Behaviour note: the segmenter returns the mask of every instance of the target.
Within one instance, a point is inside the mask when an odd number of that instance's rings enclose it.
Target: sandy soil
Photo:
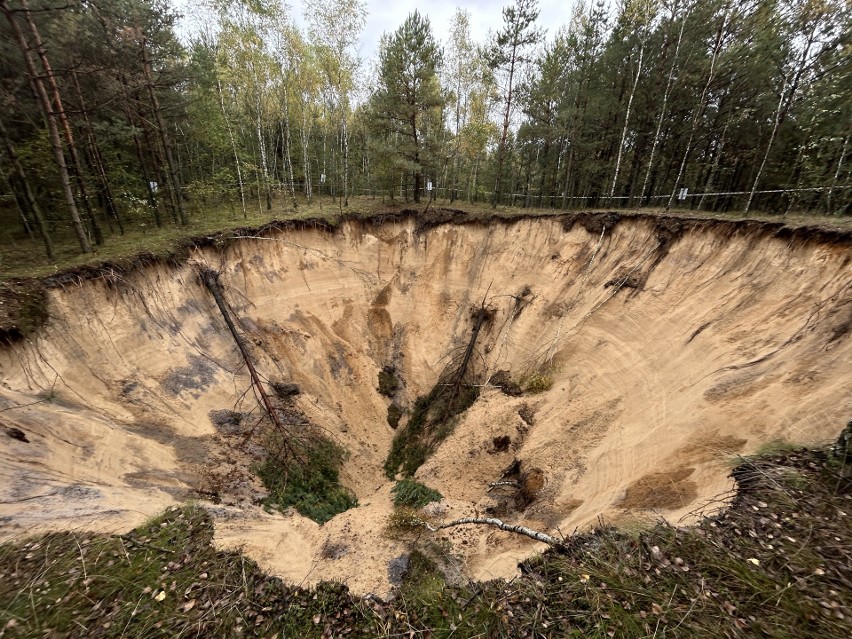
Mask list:
[[[222,271],[221,280],[265,376],[299,384],[298,407],[350,451],[342,477],[362,504],[320,527],[298,515],[270,515],[251,503],[262,490],[246,469],[253,458],[211,422],[211,410],[255,411],[245,370],[217,309],[190,266],[154,266],[110,283],[94,280],[51,292],[49,322],[37,338],[0,351],[0,538],[48,529],[126,530],[178,500],[203,497],[218,482],[223,504],[211,506],[221,547],[243,547],[261,566],[297,584],[341,578],[357,593],[389,593],[388,563],[409,549],[411,541],[390,539],[383,532],[391,508],[390,486],[381,469],[394,433],[385,421],[389,400],[377,391],[379,369],[395,364],[404,383],[395,400],[405,407],[432,387],[451,353],[468,342],[471,309],[484,300],[497,314],[479,337],[477,363],[485,376],[507,369],[516,379],[540,371],[554,380],[549,391],[515,398],[488,386],[416,477],[445,495],[436,515],[443,518],[498,512],[504,520],[567,534],[603,521],[632,525],[658,517],[686,523],[725,502],[731,459],[777,439],[805,443],[832,440],[852,413],[851,356],[852,274],[848,247],[746,234],[731,224],[688,232],[660,246],[660,231],[648,220],[625,220],[601,233],[547,219],[485,225],[443,225],[418,235],[412,221],[375,226],[350,222],[335,232],[307,229],[241,241],[220,254],[205,249],[192,258]],[[465,527],[424,540],[465,578],[512,577],[518,562],[542,545],[492,529]],[[511,489],[487,489],[516,458],[538,478],[533,501],[520,505]],[[17,428],[28,441],[7,435]]]

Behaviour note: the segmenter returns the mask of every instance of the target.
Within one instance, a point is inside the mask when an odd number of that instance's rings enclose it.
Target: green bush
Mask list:
[[[425,525],[425,520],[418,511],[412,508],[405,507],[401,507],[394,510],[388,517],[385,529],[385,534],[391,538],[397,539],[406,537],[412,533],[423,532]]]
[[[428,487],[412,479],[405,478],[397,482],[391,491],[394,495],[394,505],[397,507],[407,507],[418,509],[423,507],[432,502],[440,501],[443,497],[439,492]]]
[[[339,468],[345,456],[345,449],[323,438],[316,438],[299,446],[299,461],[279,455],[270,455],[257,472],[270,494],[263,503],[282,510],[292,506],[301,514],[321,524],[326,522],[336,515],[358,505],[357,500],[350,491],[339,483]],[[281,447],[273,441],[269,450],[277,450]]]

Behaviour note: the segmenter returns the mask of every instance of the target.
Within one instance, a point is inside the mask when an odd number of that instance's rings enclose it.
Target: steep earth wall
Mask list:
[[[449,358],[470,336],[472,310],[484,301],[496,314],[478,340],[477,364],[485,378],[504,369],[518,380],[538,371],[554,381],[549,391],[514,398],[489,385],[416,477],[447,497],[438,512],[444,518],[498,511],[504,519],[564,534],[599,522],[630,523],[653,517],[688,523],[730,491],[730,460],[777,439],[804,443],[833,439],[851,415],[852,250],[848,242],[767,231],[763,226],[590,216],[578,219],[541,218],[480,224],[423,223],[411,218],[269,231],[225,246],[198,248],[185,265],[155,264],[124,273],[102,272],[49,291],[49,322],[35,335],[0,351],[0,477],[0,537],[48,529],[125,530],[177,500],[217,497],[217,539],[224,546],[242,546],[268,570],[296,583],[343,578],[356,592],[388,592],[388,562],[407,548],[382,533],[392,502],[382,467],[394,433],[386,421],[389,400],[377,391],[377,374],[384,365],[395,365],[403,384],[395,400],[405,407],[431,388]],[[195,274],[193,261],[221,270],[221,282],[265,377],[299,384],[298,409],[349,450],[342,478],[362,504],[321,527],[298,515],[268,514],[252,502],[261,490],[248,467],[257,460],[215,416],[222,410],[257,411],[246,371],[213,301]],[[512,576],[518,560],[541,546],[491,529],[459,528],[445,534],[448,558],[462,558],[462,574],[478,579]],[[537,474],[532,502],[508,509],[498,490],[487,489],[516,458]]]

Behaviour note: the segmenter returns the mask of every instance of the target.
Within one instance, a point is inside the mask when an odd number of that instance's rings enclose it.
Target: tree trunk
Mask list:
[[[133,137],[134,149],[138,159],[148,198],[148,203],[157,228],[162,228],[162,221],[158,201],[152,183],[150,168],[156,173],[156,167],[149,167],[148,159],[144,152],[142,142],[136,132],[137,129],[142,129],[144,134],[145,129],[143,120],[141,127],[137,127],[135,119],[129,107],[130,101],[126,78],[122,76],[119,78],[122,89],[122,109],[130,126],[134,130]]]
[[[826,213],[830,215],[836,213],[832,211],[832,194],[839,178],[849,142],[849,135],[845,136],[836,168],[833,174],[830,186],[827,192],[826,205]],[[839,210],[836,214],[840,214]]]
[[[641,74],[644,57],[644,40],[640,47],[640,52],[637,71],[629,97],[626,112],[624,125],[618,151],[611,189],[608,204],[609,206],[615,194],[623,153],[624,146],[627,134],[632,105]]]
[[[683,17],[667,81],[666,87],[664,92],[662,105],[659,116],[650,154],[648,161],[648,166],[640,194],[640,204],[644,203],[650,195],[647,190],[650,177],[655,159],[656,153],[660,143],[662,125],[666,114],[668,101],[673,85],[674,75],[680,48],[684,32],[685,25],[689,12],[687,11]]]
[[[124,235],[124,226],[116,207],[108,177],[100,151],[95,133],[90,121],[80,86],[76,70],[72,70],[72,77],[78,98],[80,109],[86,129],[89,150],[94,172],[100,183],[100,192],[103,200],[105,213],[108,217],[112,217],[118,225],[120,233]]]
[[[287,97],[286,85],[284,91],[284,140],[283,140],[285,155],[285,163],[288,173],[289,185],[289,190],[294,210],[298,207],[295,193],[294,178],[291,153],[291,141],[289,117],[289,105]]]
[[[492,196],[492,208],[496,208],[502,194],[502,186],[503,168],[505,157],[505,149],[508,135],[509,123],[513,93],[513,82],[516,62],[517,46],[513,46],[512,51],[508,82],[506,104],[505,108],[500,142],[498,150],[497,168],[497,172],[494,192]]]
[[[342,155],[343,165],[342,169],[343,173],[342,179],[343,189],[343,205],[348,207],[349,201],[348,199],[349,195],[348,172],[349,164],[349,146],[348,141],[347,114],[348,106],[341,105],[342,115],[341,123],[342,127]]]
[[[733,113],[732,110],[727,118],[714,154],[713,163],[708,173],[706,181],[703,188],[703,192],[697,206],[699,210],[703,209],[707,194],[713,187],[715,176],[718,172],[722,152],[726,142],[727,133]]]
[[[665,209],[669,210],[673,203],[681,181],[692,146],[699,121],[706,107],[706,97],[712,82],[715,77],[715,70],[729,16],[730,5],[728,5],[716,35],[708,77],[692,117],[689,137],[687,143],[671,193]]]
[[[754,180],[744,211],[748,212],[750,208],[761,177],[781,124],[783,123],[795,97],[801,77],[805,70],[808,56],[813,45],[817,27],[815,23],[802,54],[792,80],[789,84],[790,88],[788,95],[787,90],[788,83],[786,77],[774,118],[773,128],[761,163]]]
[[[237,149],[234,133],[227,115],[223,94],[220,81],[217,77],[217,88],[220,100],[220,105],[234,156],[235,162],[235,166],[237,174],[238,186],[242,210],[245,218],[247,218],[247,213],[244,186],[242,175],[241,166]]]
[[[147,51],[147,40],[143,35],[141,43],[141,49],[143,64],[143,70],[149,95],[156,120],[159,133],[168,168],[172,192],[181,224],[185,226],[190,223],[184,207],[181,187],[178,170],[173,157],[171,145],[159,103],[155,92],[150,62]]]
[[[218,279],[218,273],[207,267],[202,266],[198,272],[203,283],[213,297],[238,348],[249,372],[252,383],[258,396],[259,402],[264,408],[275,428],[282,436],[284,445],[293,453],[295,453],[290,446],[288,434],[273,405],[254,366],[252,359],[245,342],[236,329],[230,314],[227,303],[224,298]]]
[[[272,199],[267,157],[266,146],[262,130],[262,104],[260,88],[260,83],[255,68],[254,63],[250,63],[254,82],[255,104],[255,131],[261,163],[262,188],[264,193],[267,211],[271,210],[272,206]]]
[[[303,162],[304,190],[307,201],[310,203],[312,199],[312,185],[310,160],[308,151],[310,140],[310,131],[308,127],[308,103],[302,95],[302,125],[300,130],[300,134]]]
[[[504,531],[523,535],[558,548],[564,548],[564,542],[556,538],[546,534],[529,528],[524,526],[506,524],[501,520],[494,518],[462,518],[435,526],[428,524],[425,525],[430,531],[435,532],[444,529],[461,525],[487,525],[492,526]]]
[[[414,143],[414,162],[415,166],[414,173],[414,202],[419,204],[420,200],[421,183],[422,177],[420,164],[419,145],[419,138],[417,130],[416,118],[416,114],[412,116],[410,123],[412,130],[412,136]]]
[[[27,204],[35,219],[36,226],[45,246],[47,257],[52,261],[55,257],[53,246],[45,221],[43,214],[31,188],[25,171],[18,158],[12,142],[1,119],[0,121],[0,137],[2,137],[7,154],[14,170],[18,177],[22,187]]]
[[[24,10],[24,14],[35,44],[34,48],[42,64],[53,101],[54,113],[62,127],[71,161],[71,170],[79,192],[83,208],[92,230],[96,245],[101,245],[103,241],[103,233],[91,207],[81,163],[74,138],[52,67],[48,59],[37,27],[33,19],[26,0],[20,0]]]
[[[0,7],[11,27],[17,44],[21,51],[27,69],[28,79],[34,94],[38,97],[40,105],[47,122],[52,151],[58,170],[63,193],[70,213],[74,230],[83,253],[89,253],[93,250],[77,208],[65,159],[55,114],[51,106],[50,99],[30,54],[30,47],[26,40],[22,31],[15,18],[7,0],[0,0]]]

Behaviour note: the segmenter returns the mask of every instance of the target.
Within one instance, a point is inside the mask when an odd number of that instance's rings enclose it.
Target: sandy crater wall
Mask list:
[[[342,578],[358,591],[387,592],[387,561],[405,551],[405,544],[380,535],[391,502],[382,467],[393,433],[385,419],[388,401],[376,391],[379,368],[396,364],[404,384],[396,399],[406,405],[431,388],[452,350],[467,342],[471,309],[486,299],[497,315],[480,337],[478,355],[483,371],[546,372],[555,382],[545,393],[513,399],[490,387],[460,421],[455,432],[418,473],[418,478],[443,492],[447,517],[483,512],[495,501],[486,488],[515,457],[544,472],[538,499],[510,519],[566,532],[604,519],[619,522],[663,515],[676,522],[728,490],[728,460],[775,439],[810,442],[832,439],[852,413],[850,386],[851,252],[847,245],[777,238],[729,224],[688,226],[645,219],[567,225],[556,218],[467,225],[444,224],[418,232],[413,219],[376,224],[348,222],[333,232],[311,227],[240,240],[220,253],[200,249],[192,259],[215,267],[265,376],[300,385],[299,408],[350,450],[343,478],[363,504],[321,527],[300,517],[265,514],[236,493],[218,507],[217,536],[223,545],[241,545],[265,567],[295,582]],[[0,434],[0,536],[40,529],[87,527],[119,532],[209,484],[210,468],[238,471],[241,460],[208,417],[211,410],[252,408],[246,373],[223,322],[192,268],[157,265],[115,279],[87,281],[51,292],[51,320],[35,339],[0,351],[0,422],[25,434],[28,443]],[[497,532],[460,528],[448,536],[472,577],[508,576],[537,545]],[[509,436],[508,449],[496,450],[494,439]]]

